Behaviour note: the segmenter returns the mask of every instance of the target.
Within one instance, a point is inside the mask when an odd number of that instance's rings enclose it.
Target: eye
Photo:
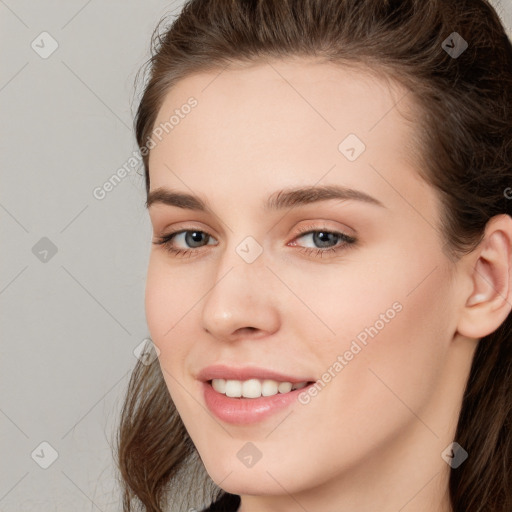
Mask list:
[[[355,238],[344,233],[330,230],[319,227],[307,226],[298,230],[300,235],[293,240],[302,238],[311,237],[312,242],[321,246],[318,248],[302,247],[299,249],[302,253],[318,255],[322,257],[327,252],[335,253],[345,249],[347,245],[355,244],[357,241]],[[165,235],[152,243],[156,245],[163,245],[167,251],[176,256],[192,256],[194,253],[203,252],[198,250],[204,243],[214,239],[207,233],[198,229],[183,230],[175,231]],[[180,240],[191,248],[176,248],[174,244],[178,240]],[[294,241],[291,246],[298,245]]]
[[[167,251],[175,255],[180,256],[192,255],[197,245],[201,246],[201,240],[205,239],[208,241],[213,238],[205,232],[197,229],[192,229],[188,230],[183,230],[172,232],[163,236],[157,241],[152,243],[159,245],[163,245]],[[192,246],[192,249],[181,249],[173,246],[173,241],[181,236],[181,240]]]
[[[313,244],[319,244],[320,248],[303,247],[299,250],[307,255],[314,254],[323,257],[324,253],[336,253],[345,249],[347,245],[351,245],[357,243],[357,239],[344,233],[316,227],[312,226],[306,226],[299,229],[300,235],[297,239],[309,237]],[[341,243],[337,245],[336,241],[341,241]]]

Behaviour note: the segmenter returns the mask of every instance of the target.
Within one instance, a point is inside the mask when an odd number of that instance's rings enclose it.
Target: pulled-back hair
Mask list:
[[[436,190],[441,200],[443,247],[453,262],[474,250],[482,240],[487,222],[498,213],[512,215],[509,188],[512,184],[512,47],[498,14],[486,0],[192,0],[186,3],[178,16],[161,31],[162,18],[151,39],[152,56],[146,63],[150,70],[135,118],[136,138],[143,157],[146,191],[150,190],[147,143],[167,92],[180,80],[197,72],[223,69],[231,63],[258,63],[273,58],[311,57],[334,64],[357,66],[403,84],[417,109],[416,129],[419,175]],[[124,512],[133,511],[135,503],[150,512],[164,511],[170,500],[188,490],[187,506],[198,506],[216,498],[232,504],[239,498],[218,488],[209,478],[171,399],[157,359],[150,366],[139,361],[133,371],[124,402],[117,437],[116,455],[121,477]],[[512,320],[510,314],[498,329],[479,341],[464,394],[455,440],[470,454],[467,460],[450,474],[449,489],[453,512],[512,512]],[[462,55],[450,54],[443,43],[455,32],[469,43]]]

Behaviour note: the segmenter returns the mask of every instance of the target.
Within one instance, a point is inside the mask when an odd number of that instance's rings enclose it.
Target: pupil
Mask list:
[[[187,233],[186,237],[187,239],[186,241],[188,245],[192,245],[197,242],[199,243],[201,242],[201,238],[205,234],[199,231],[193,231],[188,233]],[[196,239],[199,238],[199,240]]]
[[[323,243],[329,243],[331,237],[336,236],[334,233],[323,232],[319,232],[314,234],[314,237],[316,237],[315,244],[319,240],[318,244],[319,244],[321,247]],[[327,240],[321,240],[322,237],[327,237]]]

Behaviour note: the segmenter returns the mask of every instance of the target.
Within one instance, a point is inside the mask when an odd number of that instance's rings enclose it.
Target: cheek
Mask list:
[[[165,361],[171,346],[180,329],[186,322],[186,312],[191,309],[193,302],[189,301],[186,294],[188,289],[171,268],[163,263],[159,257],[152,254],[150,258],[147,275],[145,293],[145,311],[147,324],[154,344],[161,350],[161,361]]]
[[[188,348],[184,340],[190,339],[190,333],[186,333],[187,323],[187,314],[194,314],[190,310],[195,301],[187,299],[184,295],[187,290],[181,281],[177,281],[173,271],[157,257],[151,254],[147,275],[145,294],[145,304],[146,320],[152,341],[160,351],[159,362],[168,391],[179,412],[186,411],[189,405],[182,391],[182,384],[184,380],[184,363]]]
[[[147,324],[153,341],[161,351],[162,347],[158,345],[165,332],[166,324],[168,330],[170,317],[173,310],[173,294],[166,290],[165,284],[166,280],[158,271],[151,257],[147,274],[145,292],[145,311]],[[169,316],[165,316],[165,311],[169,311]]]
[[[424,405],[432,394],[443,369],[443,362],[451,340],[453,314],[449,301],[450,294],[448,273],[442,262],[431,255],[422,257],[416,253],[415,257],[400,265],[401,271],[397,272],[397,263],[405,259],[402,254],[388,255],[370,276],[362,272],[352,272],[337,283],[331,284],[330,301],[318,295],[317,308],[324,313],[322,318],[336,334],[323,341],[321,359],[325,378],[333,384],[325,384],[335,392],[319,391],[329,403],[324,409],[345,410],[339,405],[347,405],[367,416],[370,407],[378,417],[404,420],[404,413],[410,415],[404,403],[416,411]],[[340,292],[332,293],[333,287],[338,287]],[[307,332],[314,336],[311,326]]]

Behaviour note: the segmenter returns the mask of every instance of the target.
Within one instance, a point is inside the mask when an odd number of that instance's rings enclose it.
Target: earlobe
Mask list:
[[[462,312],[457,330],[462,335],[470,338],[479,339],[495,331],[506,319],[512,308],[512,283],[511,279],[512,271],[511,267],[512,241],[512,219],[509,215],[503,214],[493,217],[487,224],[484,239],[469,257],[473,259],[474,263],[470,276],[472,287],[471,295],[467,299]]]

